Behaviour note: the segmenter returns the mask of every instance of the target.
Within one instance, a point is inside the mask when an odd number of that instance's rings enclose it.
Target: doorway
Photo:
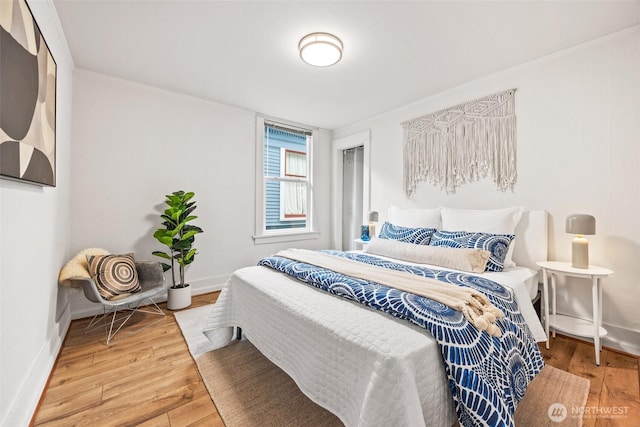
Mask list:
[[[361,226],[365,223],[365,215],[370,209],[370,169],[369,165],[370,149],[370,130],[365,130],[350,135],[334,139],[332,143],[332,169],[333,173],[332,210],[332,234],[331,245],[334,249],[345,250],[359,249],[355,241],[360,235]]]
[[[357,250],[355,241],[360,235],[360,229],[362,225],[363,213],[363,195],[364,173],[364,146],[357,146],[342,151],[343,155],[343,172],[342,183],[343,187],[342,196],[342,250]]]

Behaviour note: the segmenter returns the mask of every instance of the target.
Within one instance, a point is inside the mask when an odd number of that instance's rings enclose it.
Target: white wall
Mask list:
[[[70,321],[67,295],[57,285],[58,272],[68,255],[70,199],[70,158],[72,79],[73,63],[60,28],[54,7],[48,1],[29,1],[30,7],[57,64],[56,154],[57,186],[53,188],[0,180],[0,426],[21,426],[28,425],[61,345]]]
[[[371,208],[380,212],[383,222],[389,204],[411,207],[447,206],[473,208],[489,208],[522,205],[530,209],[546,209],[550,214],[550,236],[549,259],[570,261],[572,236],[564,233],[564,220],[569,213],[590,213],[597,218],[597,235],[589,236],[591,263],[613,269],[616,275],[604,281],[604,322],[610,333],[604,343],[640,355],[640,318],[637,314],[640,298],[640,222],[640,79],[640,26],[618,33],[461,86],[334,132],[334,139],[371,128]],[[427,183],[421,183],[410,200],[402,192],[402,133],[401,122],[493,93],[516,87],[516,110],[518,125],[518,181],[514,191],[502,193],[496,190],[489,179],[463,186],[452,196]],[[558,311],[588,318],[591,312],[590,286],[584,281],[572,279],[568,285],[559,287]]]
[[[260,258],[285,247],[323,248],[328,246],[330,231],[330,175],[330,132],[322,130],[315,144],[315,204],[320,238],[292,243],[254,245],[255,203],[255,113],[83,70],[76,70],[74,77],[74,117],[72,155],[72,207],[71,248],[74,253],[88,247],[102,247],[114,253],[133,251],[137,259],[159,259],[151,255],[151,251],[165,249],[151,235],[160,225],[159,215],[163,207],[164,195],[175,190],[195,191],[199,219],[193,222],[205,231],[195,238],[199,254],[187,270],[187,281],[192,284],[194,294],[220,287],[233,271],[244,266],[255,265]],[[79,291],[72,298],[73,317],[80,317],[95,309],[95,305],[87,302]]]

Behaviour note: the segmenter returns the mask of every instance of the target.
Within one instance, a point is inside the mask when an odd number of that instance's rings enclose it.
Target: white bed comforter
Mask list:
[[[303,392],[315,402],[335,414],[348,426],[451,426],[456,418],[440,351],[429,331],[357,303],[336,297],[301,283],[283,274],[265,267],[255,266],[237,270],[224,287],[204,327],[204,334],[217,346],[224,346],[231,340],[232,326],[240,326],[247,337],[262,353],[291,376]],[[515,288],[519,304],[531,310],[521,310],[538,340],[541,332],[544,341],[544,332],[530,303],[525,285],[506,274],[503,285]],[[524,295],[525,302],[521,303],[519,295]]]

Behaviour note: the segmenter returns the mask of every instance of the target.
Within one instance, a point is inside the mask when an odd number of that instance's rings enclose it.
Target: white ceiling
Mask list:
[[[54,0],[74,60],[77,67],[247,109],[280,118],[329,129],[338,128],[398,107],[463,83],[640,23],[640,1],[480,1],[349,1],[331,2],[309,1],[134,1]],[[343,60],[332,68],[317,68],[306,65],[299,58],[296,45],[302,36],[315,31],[332,32],[344,42]]]

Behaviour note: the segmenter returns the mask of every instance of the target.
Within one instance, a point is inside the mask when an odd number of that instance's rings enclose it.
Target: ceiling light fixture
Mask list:
[[[313,66],[324,67],[333,65],[340,61],[342,57],[343,44],[339,38],[331,34],[322,32],[317,32],[306,35],[299,41],[299,50],[301,59],[306,63]]]

